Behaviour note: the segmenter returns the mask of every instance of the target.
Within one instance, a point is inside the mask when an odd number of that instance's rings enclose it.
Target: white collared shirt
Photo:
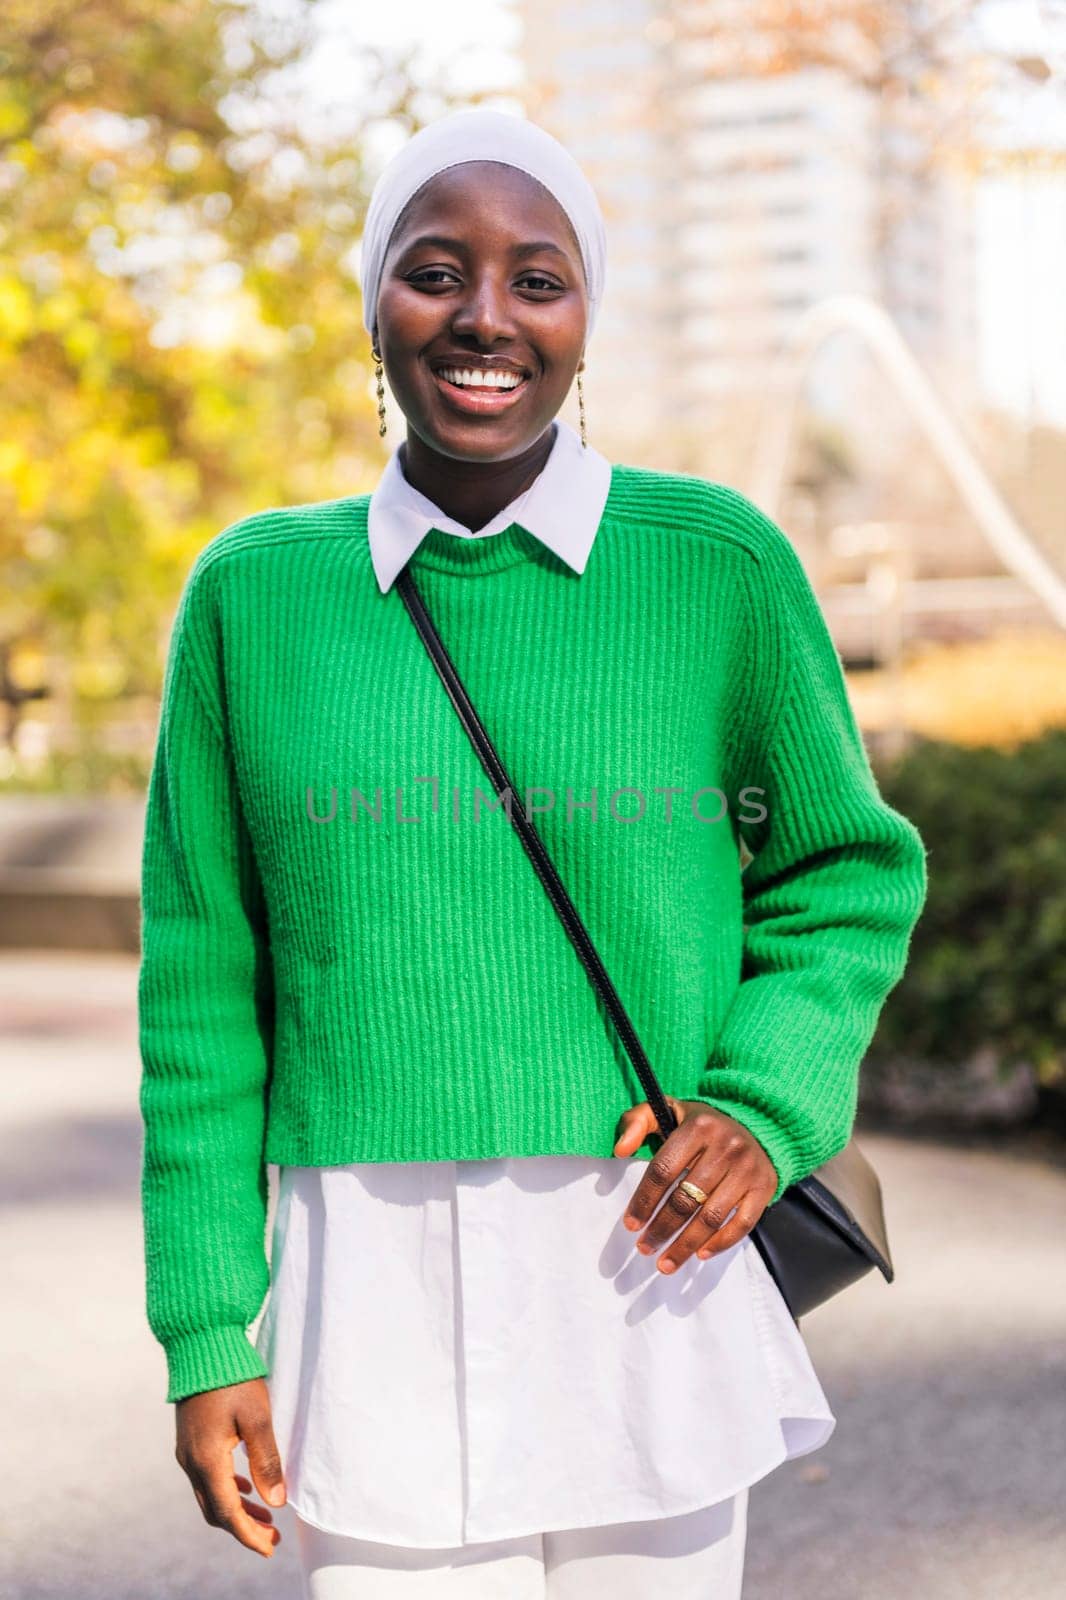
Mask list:
[[[611,465],[607,458],[590,446],[583,447],[576,431],[561,417],[555,420],[556,438],[547,461],[531,486],[507,505],[476,533],[447,515],[405,479],[396,446],[371,497],[368,512],[368,538],[373,567],[381,590],[386,592],[432,526],[464,538],[487,538],[517,522],[578,573],[584,572],[611,486]]]
[[[641,1160],[545,1157],[283,1168],[273,1233],[272,1285],[256,1342],[268,1366],[274,1424],[292,1506],[304,1520],[333,1533],[411,1547],[447,1547],[532,1533],[678,1515],[729,1498],[785,1461],[820,1448],[836,1425],[801,1335],[750,1238],[704,1262],[692,1259],[670,1277],[637,1251],[620,1218],[647,1165]],[[432,526],[464,538],[488,538],[517,521],[578,572],[585,570],[610,486],[611,467],[560,419],[554,448],[534,484],[476,533],[455,522],[406,482],[395,450],[370,503],[368,537],[378,586],[385,592]]]

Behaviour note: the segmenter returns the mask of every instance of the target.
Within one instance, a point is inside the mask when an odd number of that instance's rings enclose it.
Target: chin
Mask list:
[[[411,428],[427,445],[441,455],[458,460],[489,462],[509,458],[532,446],[554,419],[550,417],[544,422],[520,422],[518,418],[486,422],[474,420],[471,425],[460,418],[447,419],[442,426],[436,417]]]

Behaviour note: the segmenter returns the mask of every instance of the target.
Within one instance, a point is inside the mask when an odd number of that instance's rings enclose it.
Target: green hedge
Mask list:
[[[983,1045],[993,1048],[1003,1069],[1027,1062],[1043,1087],[1061,1089],[1066,1086],[1066,729],[1056,729],[1009,752],[920,739],[892,768],[877,772],[885,800],[913,821],[927,846],[929,898],[912,938],[908,969],[885,1005],[870,1052],[872,1059],[905,1056],[948,1067],[968,1061]]]

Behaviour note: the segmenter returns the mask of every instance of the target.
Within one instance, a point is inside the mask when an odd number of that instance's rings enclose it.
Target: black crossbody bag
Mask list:
[[[750,1235],[795,1321],[876,1267],[890,1283],[893,1279],[880,1184],[875,1170],[852,1138],[844,1149],[817,1170],[787,1187],[776,1202],[766,1208]],[[603,1001],[643,1087],[664,1141],[678,1125],[629,1017],[582,920],[541,839],[521,804],[504,802],[507,813],[589,977]],[[444,645],[408,568],[403,568],[395,584],[498,797],[518,795]]]

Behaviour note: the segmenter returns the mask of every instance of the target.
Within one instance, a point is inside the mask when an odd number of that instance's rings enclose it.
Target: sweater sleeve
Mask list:
[[[841,660],[799,557],[786,535],[748,503],[758,537],[744,598],[753,631],[746,644],[747,670],[738,684],[735,786],[762,788],[738,812],[742,818],[761,806],[766,816],[738,826],[752,857],[742,875],[744,934],[740,984],[706,1065],[698,1096],[746,1126],[764,1146],[779,1176],[770,1204],[791,1184],[841,1151],[851,1135],[857,1104],[859,1069],[886,998],[904,972],[912,932],[926,899],[925,847],[914,825],[883,801],[848,699]]]
[[[142,1070],[140,1100],[143,1128],[142,1189],[148,1322],[166,1352],[170,1400],[265,1374],[265,1367],[246,1333],[269,1287],[265,1242],[267,1182],[263,1153],[272,1030],[272,978],[263,897],[241,806],[228,742],[208,572],[194,568],[183,592],[171,636],[156,750],[148,788],[143,849],[138,1019]]]

